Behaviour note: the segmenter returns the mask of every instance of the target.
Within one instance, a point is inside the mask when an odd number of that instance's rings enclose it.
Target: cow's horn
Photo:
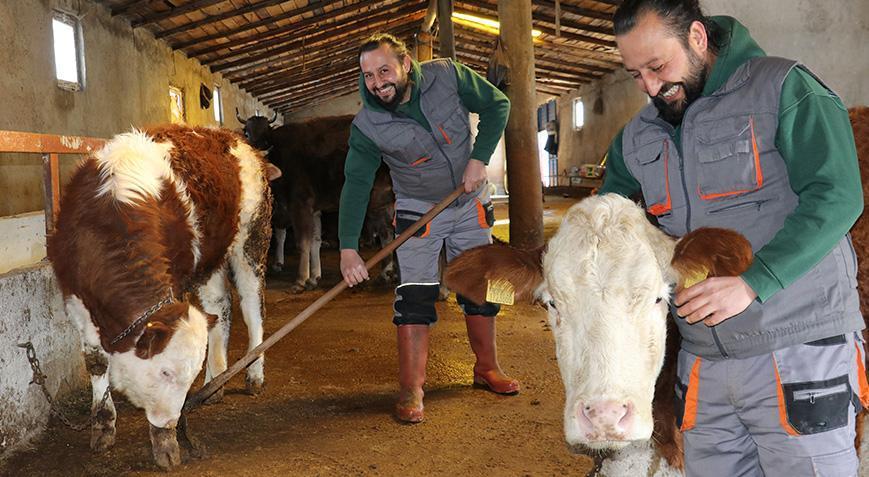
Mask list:
[[[278,114],[275,110],[273,118],[269,120],[269,124],[275,123],[274,122],[277,120]]]
[[[246,122],[240,115],[237,107],[235,108],[236,114],[236,116],[239,122],[243,123],[241,124],[246,124]]]

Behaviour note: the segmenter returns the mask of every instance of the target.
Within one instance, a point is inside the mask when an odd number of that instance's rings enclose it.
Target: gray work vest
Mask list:
[[[659,117],[655,105],[649,104],[625,128],[623,135],[623,155],[626,166],[641,185],[647,210],[654,215],[665,232],[676,238],[703,226],[729,228],[744,234],[755,252],[772,240],[797,205],[799,198],[790,186],[786,165],[775,145],[778,122],[780,96],[785,78],[797,62],[773,57],[752,58],[737,69],[720,89],[691,103],[683,119],[681,137],[683,159],[671,136],[675,129]],[[689,352],[710,359],[750,357],[785,347],[862,329],[863,324],[856,287],[856,256],[847,234],[822,260],[804,275],[763,303],[755,299],[744,312],[712,328],[700,323],[691,325],[677,317],[683,348]]]
[[[435,203],[447,196],[461,184],[464,172],[469,160],[472,147],[469,112],[459,99],[456,72],[449,60],[439,59],[420,64],[422,73],[421,84],[413,86],[420,89],[419,97],[421,109],[431,128],[431,133],[412,118],[387,111],[377,111],[363,107],[352,122],[360,131],[377,145],[391,173],[396,198],[409,198]],[[463,204],[477,196],[477,193],[463,194],[453,205]]]

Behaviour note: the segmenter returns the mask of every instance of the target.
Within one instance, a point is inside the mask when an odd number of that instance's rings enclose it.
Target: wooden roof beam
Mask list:
[[[612,22],[612,15],[613,14],[592,9],[572,5],[561,2],[560,7],[562,13],[567,13],[578,16],[585,17]],[[534,6],[546,8],[555,11],[555,0],[533,0],[532,2]]]
[[[196,0],[176,7],[173,7],[168,10],[160,12],[156,12],[143,16],[139,19],[131,21],[131,27],[136,28],[146,25],[182,15],[218,4],[225,0]]]
[[[246,22],[242,26],[180,43],[172,44],[173,48],[178,49],[187,47],[198,42],[225,37],[243,31],[269,25],[281,20],[306,13],[340,1],[341,0],[332,0],[328,1],[311,2],[308,6],[296,9],[254,22]],[[286,2],[288,0],[266,0],[216,15],[210,15],[200,20],[187,23],[155,33],[155,37],[159,39],[163,38],[238,16],[244,15],[264,8]]]

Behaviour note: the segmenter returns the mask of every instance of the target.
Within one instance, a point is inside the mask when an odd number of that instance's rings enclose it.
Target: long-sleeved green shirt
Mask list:
[[[862,189],[854,139],[847,111],[840,99],[824,87],[807,71],[799,67],[792,70],[785,79],[780,97],[779,122],[775,144],[787,168],[790,185],[799,198],[799,205],[786,219],[784,225],[770,241],[755,253],[754,262],[742,277],[763,302],[807,272],[820,261],[851,228],[863,209]],[[715,21],[725,30],[726,38],[703,92],[704,96],[712,93],[724,83],[736,68],[749,58],[764,54],[741,24],[728,17],[714,17]],[[628,197],[640,191],[640,184],[627,170],[622,152],[622,130],[616,136],[609,148],[606,177],[599,193],[614,192]],[[673,138],[680,148],[681,130],[679,126]]]
[[[353,125],[351,129],[348,154],[345,165],[345,183],[341,193],[339,212],[339,240],[341,249],[357,249],[360,234],[373,182],[381,160],[381,152],[375,143]],[[460,63],[452,62],[455,67],[459,97],[463,105],[470,111],[479,114],[478,132],[469,158],[488,164],[507,123],[510,107],[509,99],[503,93],[481,76]],[[410,101],[398,106],[396,113],[410,117],[431,133],[431,127],[421,110],[419,88],[422,72],[418,63],[414,61],[410,74],[412,88]],[[360,91],[364,106],[376,110],[383,110],[371,97],[360,74]]]

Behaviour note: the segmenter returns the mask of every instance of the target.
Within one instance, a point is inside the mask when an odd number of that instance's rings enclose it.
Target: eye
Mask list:
[[[557,308],[554,300],[549,300],[547,303],[547,308],[551,308],[553,310],[557,310]]]
[[[659,72],[663,69],[664,65],[660,65],[655,67],[649,68],[654,72]]]
[[[663,298],[662,297],[658,297],[655,302],[656,304],[660,304],[663,300]]]
[[[172,380],[174,377],[172,372],[166,369],[162,369],[160,375],[161,373],[161,377],[168,380]]]

